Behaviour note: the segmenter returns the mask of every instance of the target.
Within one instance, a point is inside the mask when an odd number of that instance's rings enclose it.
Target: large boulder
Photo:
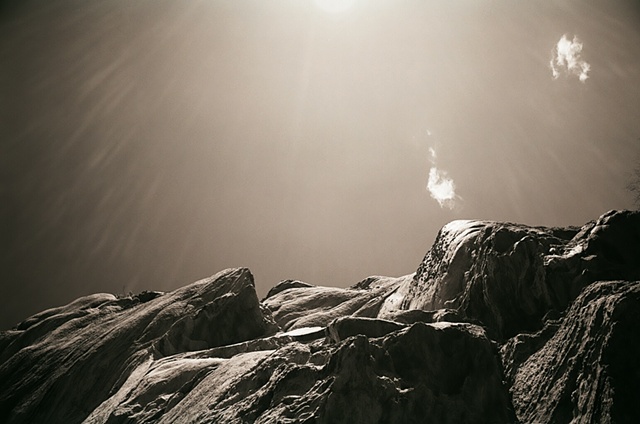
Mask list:
[[[0,421],[8,423],[57,422],[80,422],[92,412],[110,393],[119,389],[131,373],[149,360],[186,351],[226,345],[274,334],[278,329],[266,310],[260,304],[256,294],[252,275],[246,268],[223,271],[210,278],[192,284],[165,295],[157,296],[144,302],[137,298],[117,299],[110,295],[98,295],[80,299],[64,307],[36,315],[17,327],[5,341],[0,368],[0,380],[4,389],[0,392]]]
[[[640,212],[624,211],[612,211],[580,228],[548,228],[487,221],[455,221],[443,227],[410,283],[399,288],[398,293],[402,298],[401,308],[431,310],[446,308],[454,309],[467,318],[477,320],[487,327],[492,337],[503,340],[522,332],[535,331],[542,327],[548,314],[557,314],[565,310],[585,287],[600,279],[619,279],[632,280],[640,278]]]
[[[548,286],[554,292],[560,307],[567,305],[587,286],[593,282],[605,280],[621,280],[632,281],[640,279],[640,211],[610,211],[597,219],[584,225],[576,235],[565,245],[555,246],[544,259],[545,271]]]
[[[542,343],[514,340],[502,347],[505,368],[512,377],[513,402],[519,419],[524,423],[579,422],[617,423],[638,422],[637,403],[640,393],[640,282],[614,281],[596,283],[590,286],[577,298],[556,330],[551,329],[552,336],[545,343],[542,334],[537,337]],[[518,348],[518,344],[533,344],[532,348]],[[514,354],[517,349],[521,355]]]
[[[553,230],[512,224],[486,221],[454,221],[441,229],[432,248],[426,255],[410,285],[404,289],[403,309],[418,309],[431,310],[446,308],[458,310],[462,315],[479,320],[492,331],[492,336],[499,338],[511,336],[521,331],[534,329],[540,326],[543,317],[547,311],[558,307],[546,284],[544,265],[544,256],[552,246],[566,244],[566,234],[556,234]]]

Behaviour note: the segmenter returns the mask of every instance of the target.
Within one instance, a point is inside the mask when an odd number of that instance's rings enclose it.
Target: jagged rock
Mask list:
[[[362,335],[345,340],[324,369],[335,377],[330,387],[326,405],[317,411],[318,422],[422,422],[426,420],[443,423],[488,422],[513,422],[514,418],[507,392],[501,382],[501,375],[493,347],[481,328],[466,324],[429,324],[417,323],[409,328],[394,332],[383,338],[369,340]]]
[[[493,332],[495,337],[511,336],[521,331],[537,329],[544,314],[555,306],[554,300],[546,284],[542,258],[552,245],[566,242],[556,237],[551,230],[517,225],[484,221],[453,221],[440,231],[432,248],[425,257],[411,285],[404,289],[403,309],[414,309],[433,310],[443,308],[456,309],[466,316],[479,320]]]
[[[582,227],[578,234],[564,246],[557,246],[544,259],[548,284],[554,290],[561,307],[570,303],[588,285],[594,282],[604,280],[623,280],[632,281],[640,279],[640,211],[610,211],[595,221],[588,223]]]
[[[512,387],[513,401],[519,419],[524,423],[577,422],[609,422],[624,423],[638,422],[637,402],[640,396],[640,282],[615,281],[597,283],[590,286],[575,301],[554,336],[521,364],[509,363],[512,358],[506,357],[506,366],[516,370]]]
[[[414,309],[433,310],[445,307],[455,309],[465,316],[482,322],[497,339],[506,339],[518,333],[541,329],[546,314],[565,310],[582,289],[598,279],[635,279],[640,277],[640,212],[622,211],[611,211],[595,222],[587,224],[580,229],[555,229],[485,221],[455,221],[443,227],[419,268],[411,284],[400,288],[398,292],[402,298],[402,309]]]
[[[124,302],[108,295],[100,295],[83,298],[62,308],[36,315],[17,327],[25,329],[14,333],[2,355],[0,369],[0,380],[3,386],[12,389],[0,391],[0,421],[10,423],[33,422],[80,422],[113,391],[118,389],[127,379],[130,373],[151,357],[227,345],[276,333],[277,328],[269,316],[264,314],[256,295],[252,276],[246,268],[222,271],[212,277],[146,302]]]
[[[519,366],[525,361],[534,353],[547,343],[550,338],[555,334],[560,325],[560,320],[554,320],[546,323],[542,330],[532,333],[521,333],[508,340],[500,349],[506,380],[509,386],[512,386]]]
[[[436,422],[440,423],[491,422],[501,423],[640,422],[633,403],[639,398],[640,286],[640,242],[640,212],[612,211],[580,228],[544,228],[486,221],[456,221],[443,227],[416,273],[397,278],[373,276],[344,289],[315,286],[288,279],[272,289],[262,303],[257,298],[252,277],[248,269],[231,269],[169,293],[147,292],[118,298],[108,294],[88,295],[67,305],[34,315],[10,331],[0,332],[0,422],[129,423],[245,423]]]
[[[321,367],[310,362],[312,351],[309,346],[294,342],[275,350],[266,350],[239,354],[227,360],[212,358],[185,358],[184,354],[143,364],[132,375],[121,391],[94,412],[88,422],[217,422],[239,423],[304,422],[330,423],[377,422],[423,422],[425,416],[442,423],[478,422],[488,418],[492,422],[512,423],[514,418],[506,388],[501,383],[500,370],[493,347],[480,328],[469,325],[429,325],[418,323],[412,327],[372,341],[363,336],[349,338],[334,347],[327,345],[320,347],[330,359]]]

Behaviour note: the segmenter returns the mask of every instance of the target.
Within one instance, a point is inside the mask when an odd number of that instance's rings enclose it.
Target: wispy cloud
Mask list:
[[[452,210],[456,207],[456,201],[461,200],[461,197],[457,195],[455,191],[456,187],[454,181],[449,177],[447,172],[436,167],[437,151],[432,147],[429,148],[431,167],[427,184],[427,188],[431,197],[437,201],[441,208],[445,207]]]
[[[575,76],[583,83],[589,78],[588,73],[591,68],[590,64],[585,61],[581,56],[583,44],[575,35],[571,41],[565,33],[560,39],[552,51],[552,58],[550,62],[550,66],[553,78],[557,79],[562,73]]]
[[[437,159],[437,154],[434,148],[432,147],[430,147],[429,150],[431,163],[434,164],[435,164],[435,160]]]

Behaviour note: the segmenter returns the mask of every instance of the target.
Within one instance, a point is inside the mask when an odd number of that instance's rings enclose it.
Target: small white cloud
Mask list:
[[[437,201],[441,207],[446,207],[450,209],[454,208],[457,197],[455,191],[455,182],[447,175],[446,171],[440,170],[433,166],[430,169],[428,182],[427,184],[427,188],[430,193],[431,197]]]
[[[552,58],[550,62],[550,66],[553,78],[556,79],[563,73],[575,76],[583,83],[589,78],[588,73],[591,68],[590,64],[585,61],[581,56],[583,44],[575,35],[571,41],[565,34],[560,39],[552,51]]]
[[[588,77],[588,73],[590,69],[590,64],[586,63],[588,62],[583,62],[582,67],[581,65],[582,71],[580,72],[579,79],[580,81],[584,83]]]
[[[458,202],[463,199],[457,195],[455,191],[456,187],[454,181],[448,176],[447,172],[437,167],[437,150],[433,147],[429,147],[430,162],[431,164],[427,186],[430,196],[437,201],[441,208],[458,209]]]

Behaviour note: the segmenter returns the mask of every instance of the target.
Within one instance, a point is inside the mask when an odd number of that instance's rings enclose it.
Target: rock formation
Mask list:
[[[249,269],[230,269],[169,293],[151,292],[120,298],[107,294],[95,294],[32,316],[9,331],[0,332],[0,422],[13,423],[275,423],[422,423],[497,423],[640,422],[635,403],[640,394],[640,212],[612,211],[580,228],[547,228],[486,221],[455,221],[443,227],[415,273],[400,278],[370,277],[348,288],[321,287],[294,280],[282,281],[260,302]]]
[[[515,352],[525,350],[526,341],[515,339],[503,346],[503,359],[510,376],[515,408],[523,422],[636,422],[638,417],[633,404],[640,398],[640,282],[607,281],[592,284],[576,299],[559,326],[546,335],[543,340],[554,334],[535,353],[519,355]]]

